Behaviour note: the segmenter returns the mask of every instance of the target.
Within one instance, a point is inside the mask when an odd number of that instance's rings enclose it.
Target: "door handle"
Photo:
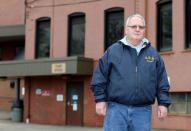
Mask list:
[[[67,106],[70,106],[70,101],[68,101],[67,104]]]

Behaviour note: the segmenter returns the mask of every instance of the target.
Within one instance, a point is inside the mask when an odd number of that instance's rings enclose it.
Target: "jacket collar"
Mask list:
[[[129,46],[133,48],[135,48],[137,47],[128,42],[128,39],[125,35],[120,41],[125,45]],[[141,46],[139,47],[143,48],[150,44],[149,40],[145,38],[143,38],[141,42],[138,46]]]

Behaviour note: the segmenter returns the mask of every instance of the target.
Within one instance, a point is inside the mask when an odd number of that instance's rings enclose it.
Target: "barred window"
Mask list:
[[[187,93],[181,92],[182,93],[177,92],[179,93],[170,93],[170,98],[172,103],[171,104],[169,107],[169,113],[180,113],[187,114],[191,114],[191,93]]]
[[[124,9],[122,8],[112,8],[105,11],[105,50],[111,45],[121,39],[124,35]]]
[[[46,18],[39,18],[36,22],[36,45],[35,54],[35,58],[46,58],[50,56],[50,18],[44,17]]]
[[[185,4],[186,2],[186,30],[185,28],[186,32],[186,48],[191,48],[191,0],[186,0]]]
[[[157,4],[157,12],[158,10],[157,19],[157,48],[159,52],[164,52],[173,50],[172,49],[172,1],[170,0],[160,0]]]
[[[85,34],[85,14],[83,13],[74,13],[69,16],[69,31],[68,48],[68,56],[84,56]]]

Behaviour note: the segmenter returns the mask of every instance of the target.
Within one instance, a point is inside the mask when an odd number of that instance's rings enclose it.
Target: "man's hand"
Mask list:
[[[160,119],[164,119],[167,115],[167,107],[163,106],[158,106],[158,118]]]
[[[106,112],[106,102],[100,102],[96,103],[96,112],[98,115],[102,115],[105,116]]]

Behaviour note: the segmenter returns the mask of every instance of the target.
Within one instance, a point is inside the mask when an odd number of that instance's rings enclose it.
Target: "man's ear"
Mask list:
[[[126,25],[125,24],[124,30],[124,34],[127,35],[127,31],[128,29]]]

